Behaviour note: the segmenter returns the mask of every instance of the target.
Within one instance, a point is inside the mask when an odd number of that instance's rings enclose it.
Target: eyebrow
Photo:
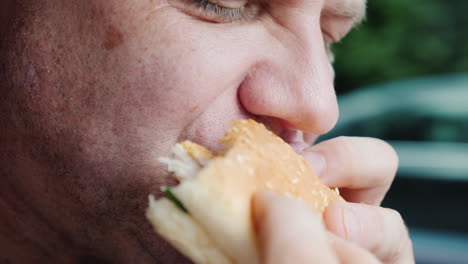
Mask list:
[[[325,5],[324,10],[328,15],[342,17],[350,19],[355,25],[361,23],[365,17],[366,11],[366,0],[325,0]]]

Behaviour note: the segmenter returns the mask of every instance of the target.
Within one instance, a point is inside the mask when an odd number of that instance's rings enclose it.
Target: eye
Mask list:
[[[187,13],[201,19],[215,23],[219,23],[242,22],[251,20],[257,16],[261,9],[259,5],[251,3],[246,0],[173,0],[173,2],[178,2],[183,1],[184,3],[178,5]]]

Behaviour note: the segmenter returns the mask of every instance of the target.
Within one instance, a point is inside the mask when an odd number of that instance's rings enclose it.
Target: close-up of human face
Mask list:
[[[36,208],[43,208],[40,214],[45,222],[53,223],[53,229],[59,233],[74,234],[74,239],[63,238],[64,242],[83,250],[91,248],[108,261],[182,263],[178,255],[152,231],[144,216],[148,194],[159,194],[160,185],[173,183],[157,158],[169,155],[171,146],[177,142],[188,139],[206,146],[215,151],[222,149],[219,140],[235,119],[251,118],[263,123],[299,152],[333,127],[339,116],[333,84],[334,74],[331,64],[331,45],[340,40],[364,16],[364,0],[282,0],[260,1],[230,0],[211,1],[203,0],[89,0],[75,1],[37,0],[33,1],[17,1],[10,5],[13,11],[6,20],[13,26],[4,34],[8,65],[4,73],[10,88],[2,94],[11,103],[7,106],[16,118],[8,121],[16,132],[4,132],[12,139],[21,137],[20,143],[10,146],[21,151],[25,166],[14,167],[15,172],[26,177],[14,188],[34,190],[22,198]]]

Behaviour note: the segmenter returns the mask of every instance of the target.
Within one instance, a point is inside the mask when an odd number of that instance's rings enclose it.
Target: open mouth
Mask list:
[[[295,152],[299,154],[312,145],[312,144],[319,136],[311,133],[307,133],[301,130],[296,129],[292,126],[283,121],[284,122],[277,120],[273,119],[257,118],[253,119],[262,124],[268,129],[279,137],[291,147]]]
[[[285,129],[279,136],[287,143],[288,143],[295,152],[301,154],[306,148],[310,147],[310,144],[306,143],[304,138],[304,134],[303,131],[297,130]]]

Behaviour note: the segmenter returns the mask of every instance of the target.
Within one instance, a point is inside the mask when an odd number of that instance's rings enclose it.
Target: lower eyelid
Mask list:
[[[213,0],[212,3],[220,6],[223,7],[231,9],[239,9],[245,7],[248,1],[239,1],[233,0],[227,1],[217,0]]]

